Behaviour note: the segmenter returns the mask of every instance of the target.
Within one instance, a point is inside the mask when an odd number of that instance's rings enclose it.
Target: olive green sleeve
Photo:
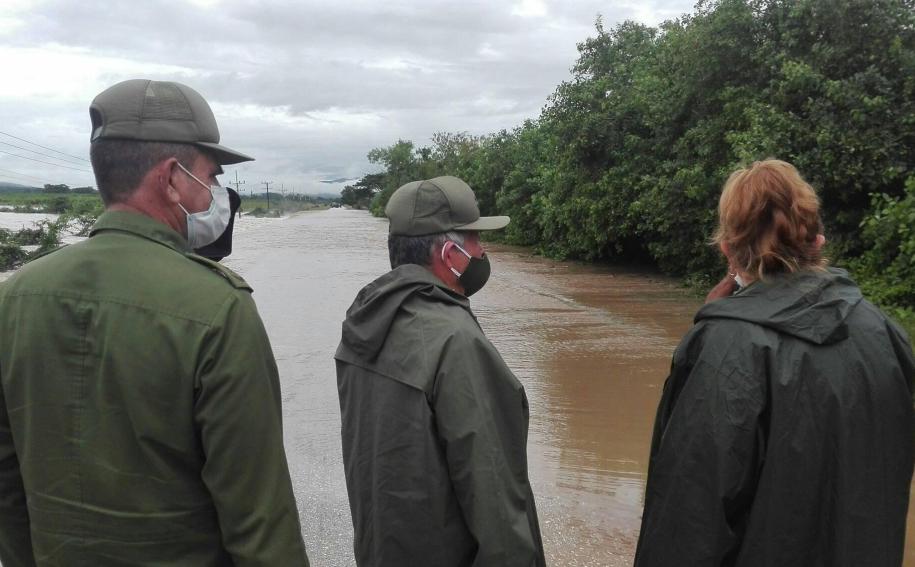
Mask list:
[[[12,435],[8,410],[2,387],[2,376],[0,376],[0,561],[9,566],[22,566],[27,567],[35,564],[34,560],[30,534],[29,519],[24,488]]]
[[[250,295],[244,291],[237,291],[226,303],[217,321],[213,324],[201,356],[198,377],[195,417],[205,457],[202,478],[209,490],[215,504],[224,545],[237,566],[308,565],[283,444],[280,389],[277,369],[267,336]]]
[[[459,332],[444,350],[437,375],[433,403],[438,431],[444,444],[450,476],[465,521],[478,546],[473,567],[492,565],[526,567],[544,565],[543,552],[535,506],[528,478],[526,453],[527,433],[527,401],[522,388],[490,343],[480,333]]]

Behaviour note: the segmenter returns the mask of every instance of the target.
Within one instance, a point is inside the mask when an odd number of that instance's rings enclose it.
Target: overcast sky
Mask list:
[[[61,163],[11,146],[16,145],[50,155],[59,155],[0,134],[0,180],[34,184],[95,185],[88,163],[77,158],[88,159],[89,103],[101,90],[124,79],[139,78],[182,81],[202,93],[214,109],[224,144],[258,158],[255,162],[228,167],[222,183],[234,181],[236,172],[248,190],[266,180],[297,192],[337,192],[344,185],[321,180],[358,177],[377,168],[366,161],[368,151],[406,138],[424,146],[435,131],[483,134],[511,128],[539,115],[540,109],[577,59],[576,44],[593,35],[595,18],[600,14],[607,29],[628,18],[653,26],[691,11],[694,0],[516,0],[462,1],[412,0],[346,1],[158,0],[93,2],[0,0],[0,131],[72,155],[67,169],[7,155],[11,153]]]

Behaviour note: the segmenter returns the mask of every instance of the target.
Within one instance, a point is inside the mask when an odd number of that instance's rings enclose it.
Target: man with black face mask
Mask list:
[[[478,231],[500,229],[508,224],[509,217],[481,217],[471,188],[459,178],[447,176],[405,184],[392,195],[385,211],[390,223],[388,246],[392,270],[363,288],[348,311],[336,360],[341,411],[344,465],[355,536],[356,563],[361,567],[423,565],[440,567],[499,566],[537,567],[545,564],[537,515],[527,469],[528,404],[524,389],[484,334],[470,308],[468,298],[484,286],[490,274],[489,260],[480,242]]]
[[[232,250],[235,217],[241,205],[241,199],[238,193],[234,190],[230,188],[225,188],[228,194],[230,213],[227,227],[217,239],[209,244],[194,249],[196,254],[214,261],[219,261],[231,254]]]

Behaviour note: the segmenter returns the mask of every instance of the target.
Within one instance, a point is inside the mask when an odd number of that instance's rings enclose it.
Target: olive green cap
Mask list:
[[[391,196],[385,209],[385,213],[390,222],[389,232],[393,235],[420,236],[451,231],[473,231],[494,230],[503,228],[511,221],[508,216],[481,217],[474,194],[470,186],[460,179],[452,176],[443,176],[427,180],[410,182],[397,189]]]
[[[254,158],[219,144],[220,137],[215,117],[207,102],[197,91],[181,83],[134,79],[115,84],[96,96],[90,106],[90,116],[92,123],[91,142],[102,139],[114,139],[191,144],[200,147],[214,157],[219,164],[225,165],[254,160]]]

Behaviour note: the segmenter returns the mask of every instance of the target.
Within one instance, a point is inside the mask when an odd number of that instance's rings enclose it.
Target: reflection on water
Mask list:
[[[655,411],[674,347],[690,325],[698,303],[669,280],[650,274],[550,261],[519,248],[492,246],[493,278],[471,301],[485,331],[526,387],[531,404],[530,467],[550,566],[630,566],[638,532],[651,431]],[[386,222],[357,211],[333,210],[301,214],[287,219],[243,218],[236,222],[235,253],[225,262],[249,281],[272,342],[282,380],[287,453],[310,557],[317,566],[353,566],[352,529],[345,487],[339,434],[340,420],[333,359],[346,309],[362,286],[387,271]],[[910,537],[906,564],[915,566],[915,554]],[[909,534],[915,528],[910,506]]]
[[[630,565],[638,530],[647,455],[655,409],[673,348],[690,323],[697,304],[670,281],[655,276],[545,260],[520,249],[493,246],[494,281],[473,300],[482,325],[526,387],[531,399],[532,428],[529,454],[548,556],[554,565]]]

